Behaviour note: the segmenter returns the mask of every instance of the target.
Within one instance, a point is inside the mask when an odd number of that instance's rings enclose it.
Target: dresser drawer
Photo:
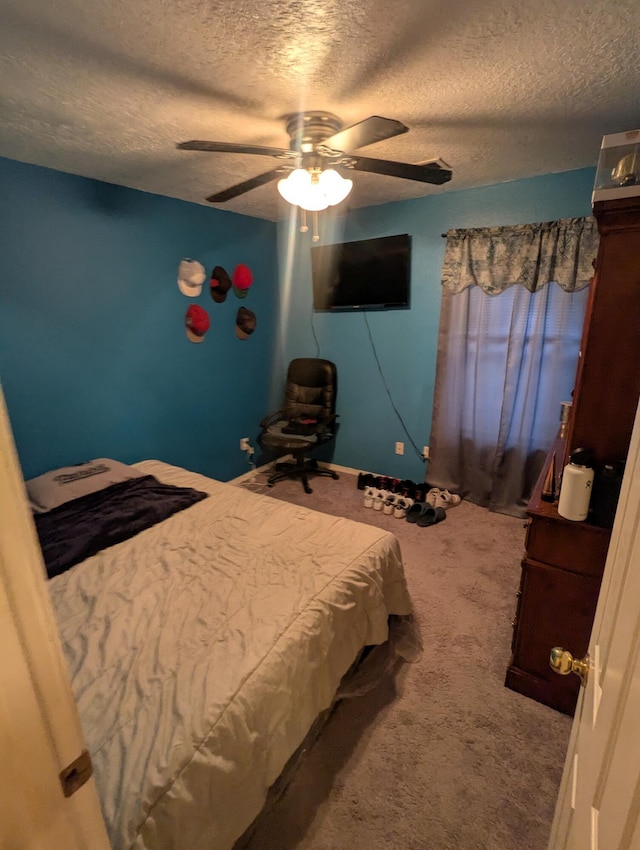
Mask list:
[[[592,577],[585,577],[527,559],[522,564],[521,600],[518,609],[516,635],[513,647],[515,666],[555,684],[563,681],[565,677],[559,677],[549,668],[549,654],[552,648],[559,645],[568,649],[580,658],[586,651],[598,597],[600,582]]]
[[[526,538],[526,558],[560,567],[577,574],[601,578],[604,568],[611,533],[609,529],[605,529],[583,523],[572,523],[561,518],[532,515]]]
[[[580,683],[576,676],[558,676],[549,666],[550,651],[555,646],[563,646],[580,658],[586,651],[592,622],[597,602],[600,583],[598,579],[569,572],[555,567],[525,559],[522,564],[521,596],[518,605],[512,647],[512,655],[505,681],[507,687],[570,715],[574,713]]]

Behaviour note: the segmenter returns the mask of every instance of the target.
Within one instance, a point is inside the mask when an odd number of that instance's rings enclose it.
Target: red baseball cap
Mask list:
[[[187,338],[192,342],[199,343],[203,341],[204,337],[210,326],[210,320],[208,314],[205,309],[195,303],[188,307],[185,317],[185,330]]]
[[[252,274],[250,270],[246,265],[239,264],[234,268],[233,279],[233,289],[237,297],[241,298],[245,298],[250,287],[251,287],[253,280]]]

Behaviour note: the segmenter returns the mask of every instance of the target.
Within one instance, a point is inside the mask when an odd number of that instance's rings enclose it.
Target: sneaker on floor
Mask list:
[[[365,508],[373,508],[374,495],[377,491],[375,487],[367,486],[364,490],[364,504],[363,502]]]
[[[382,490],[376,490],[373,497],[373,509],[376,511],[382,511],[385,503],[389,495],[388,491]]]
[[[401,497],[401,494],[392,492],[388,494],[388,495],[384,503],[383,508],[383,513],[389,515],[393,514],[396,505],[398,501]]]
[[[396,502],[394,508],[393,514],[395,518],[401,519],[406,518],[407,512],[414,503],[413,499],[407,496],[401,496]]]

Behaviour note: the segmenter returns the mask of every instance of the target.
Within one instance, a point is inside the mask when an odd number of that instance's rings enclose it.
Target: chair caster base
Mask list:
[[[295,462],[289,461],[276,462],[272,468],[272,472],[267,482],[267,486],[271,488],[279,481],[292,478],[298,478],[302,483],[305,493],[310,494],[314,491],[309,485],[307,475],[316,476],[329,476],[335,480],[339,478],[338,474],[332,470],[319,466],[317,460],[313,459],[304,460],[304,457],[300,457]]]

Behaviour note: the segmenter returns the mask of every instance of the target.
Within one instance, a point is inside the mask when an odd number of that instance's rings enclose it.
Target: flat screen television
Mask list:
[[[313,289],[313,305],[315,311],[327,311],[402,308],[408,308],[410,292],[411,238],[408,233],[331,245],[316,246],[311,248],[311,258]]]

